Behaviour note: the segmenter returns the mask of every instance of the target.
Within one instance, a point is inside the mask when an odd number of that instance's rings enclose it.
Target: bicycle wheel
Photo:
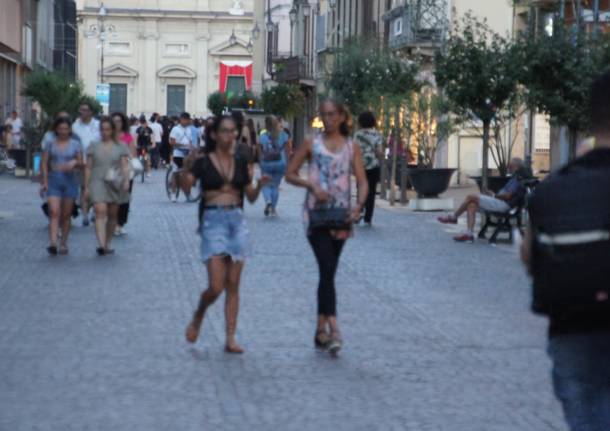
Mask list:
[[[190,195],[187,196],[186,199],[189,203],[197,202],[201,199],[201,195],[200,180],[197,180],[195,184],[192,186]]]
[[[177,185],[176,187],[176,191],[172,193],[171,186],[171,181],[175,171],[173,164],[169,164],[168,169],[167,167],[166,179],[165,181],[166,191],[168,198],[170,202],[175,195],[176,200],[179,197],[180,189]]]

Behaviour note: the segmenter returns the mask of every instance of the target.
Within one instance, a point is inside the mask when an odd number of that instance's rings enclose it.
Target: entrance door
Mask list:
[[[473,182],[469,177],[481,175],[482,159],[482,140],[477,137],[459,137],[459,178],[458,180],[460,184],[469,184]]]
[[[178,116],[185,111],[185,86],[181,85],[167,85],[167,115],[172,116]]]
[[[126,114],[127,112],[127,84],[110,84],[110,92],[109,109],[109,113],[120,112]]]

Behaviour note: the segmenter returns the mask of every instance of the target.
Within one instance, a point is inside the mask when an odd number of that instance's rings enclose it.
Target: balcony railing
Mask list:
[[[384,20],[389,23],[389,44],[390,48],[398,49],[408,47],[436,47],[443,43],[448,30],[448,9],[447,0],[405,0],[400,2],[383,16]]]
[[[313,63],[308,57],[295,56],[275,60],[275,81],[282,83],[303,83],[314,79],[313,74]]]

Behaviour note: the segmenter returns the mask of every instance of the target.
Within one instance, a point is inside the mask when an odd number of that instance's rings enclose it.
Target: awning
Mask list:
[[[228,78],[231,76],[242,76],[245,78],[246,90],[250,91],[252,87],[253,65],[251,61],[222,61],[220,64],[219,91],[226,92]]]

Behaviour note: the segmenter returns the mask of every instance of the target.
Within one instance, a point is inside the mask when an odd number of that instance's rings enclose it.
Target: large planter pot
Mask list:
[[[488,190],[494,193],[498,193],[508,182],[511,178],[508,176],[503,177],[501,176],[488,176]],[[478,186],[480,191],[482,192],[482,176],[471,176],[470,178],[476,182]]]
[[[407,171],[409,178],[420,198],[436,198],[440,194],[446,191],[449,187],[451,178],[456,169],[447,168],[431,169],[408,169]]]

